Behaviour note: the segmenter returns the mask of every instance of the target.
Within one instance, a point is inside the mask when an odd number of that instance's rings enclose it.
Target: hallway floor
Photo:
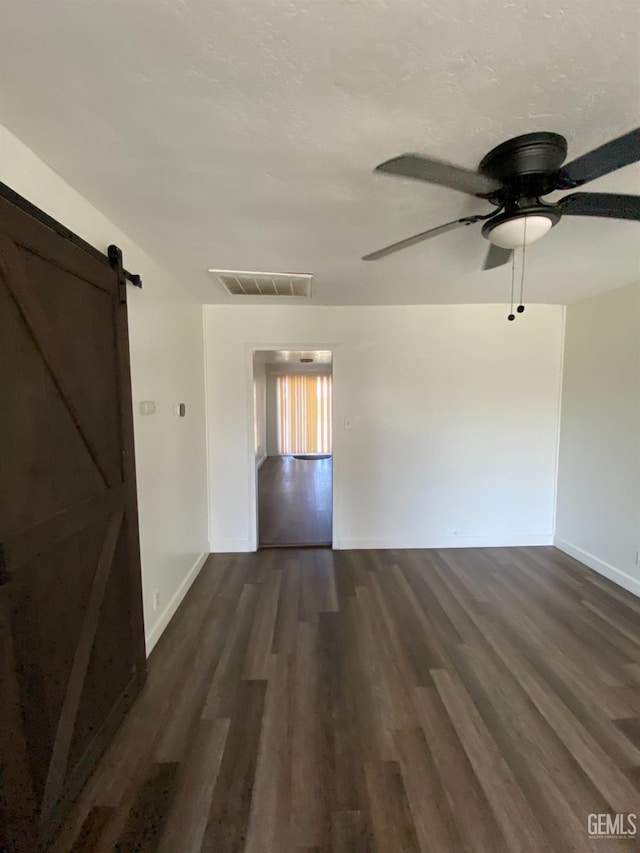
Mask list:
[[[63,831],[56,851],[161,851],[165,853],[317,853],[482,851],[486,853],[557,853],[633,849],[614,841],[588,838],[589,813],[638,812],[640,777],[640,601],[554,548],[526,548],[402,551],[267,550],[252,554],[212,555],[150,658],[148,680]]]
[[[293,456],[274,456],[267,458],[258,471],[259,546],[264,547],[302,545],[332,545],[332,459],[298,459]]]

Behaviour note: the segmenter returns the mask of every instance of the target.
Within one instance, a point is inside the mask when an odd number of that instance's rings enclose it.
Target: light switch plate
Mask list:
[[[156,409],[156,405],[154,401],[146,400],[140,402],[139,406],[139,410],[141,415],[150,415],[155,413]]]

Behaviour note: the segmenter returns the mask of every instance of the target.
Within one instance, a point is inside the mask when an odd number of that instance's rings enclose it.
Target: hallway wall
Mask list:
[[[567,306],[567,318],[559,464],[556,544],[573,556],[640,596],[640,282]]]
[[[266,438],[267,454],[270,456],[278,455],[279,451],[278,442],[278,422],[277,375],[269,372],[266,379]]]

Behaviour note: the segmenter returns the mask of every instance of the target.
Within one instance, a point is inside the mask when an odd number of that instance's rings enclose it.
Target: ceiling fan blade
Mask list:
[[[608,142],[572,161],[561,169],[560,174],[561,187],[570,188],[581,185],[611,172],[640,160],[640,127],[628,133]]]
[[[595,193],[577,192],[564,197],[557,204],[563,215],[570,215],[600,217],[635,220],[640,220],[640,196],[609,193]]]
[[[463,225],[469,225],[474,223],[477,219],[469,217],[453,221],[420,233],[393,244],[364,256],[362,260],[369,261],[376,260],[392,253],[411,246],[430,238],[457,228]]]
[[[424,181],[442,186],[482,198],[486,197],[495,191],[501,188],[501,184],[488,176],[481,173],[465,169],[442,161],[426,158],[420,155],[408,153],[389,160],[377,166],[375,171]]]
[[[514,250],[503,248],[493,244],[491,244],[484,261],[482,269],[487,270],[493,269],[508,263],[511,259]]]

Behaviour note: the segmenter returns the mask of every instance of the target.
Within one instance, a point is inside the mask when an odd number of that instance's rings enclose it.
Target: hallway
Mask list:
[[[259,530],[258,541],[260,547],[307,546],[330,546],[332,542],[332,458],[300,459],[293,456],[273,456],[267,458],[258,471],[258,498]]]

